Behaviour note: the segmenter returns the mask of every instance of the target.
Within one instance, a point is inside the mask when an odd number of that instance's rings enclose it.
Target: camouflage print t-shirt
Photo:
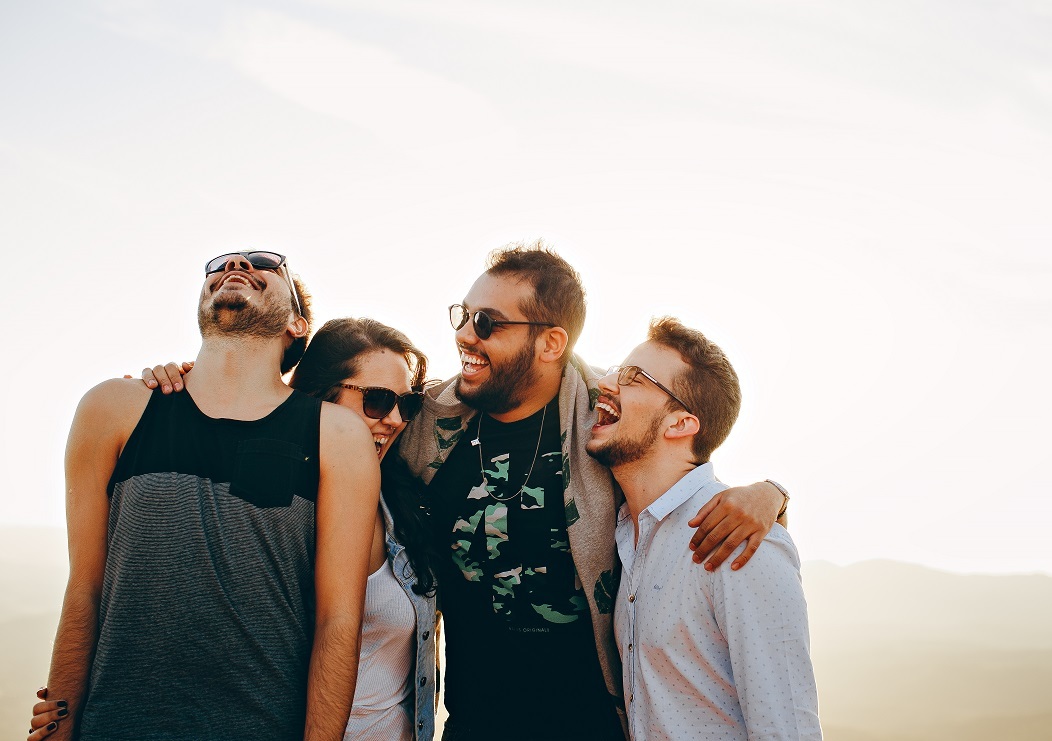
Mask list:
[[[586,602],[570,556],[564,510],[558,410],[556,401],[527,419],[505,424],[479,414],[430,484],[428,496],[437,544],[439,558],[439,597],[446,633],[445,697],[451,724],[481,738],[572,738],[619,739],[623,737],[601,674]]]

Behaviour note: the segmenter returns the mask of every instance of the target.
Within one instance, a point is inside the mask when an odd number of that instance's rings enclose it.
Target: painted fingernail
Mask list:
[[[154,380],[150,380],[146,382],[148,387],[152,388],[157,386],[157,382]]]
[[[704,567],[706,571],[710,572],[714,570],[713,564],[709,563],[705,563]]]
[[[57,701],[58,708],[67,708],[68,706],[68,702],[64,700]]]
[[[171,391],[171,387],[168,385],[164,385],[162,389],[162,391],[166,393]]]
[[[736,571],[737,570],[739,569],[741,565],[737,563],[733,563],[731,567],[731,569]]]
[[[174,385],[175,390],[178,391],[182,390],[183,386],[182,383],[176,382]]]
[[[56,729],[57,727],[57,722],[52,721],[54,722],[49,723],[46,727],[48,731],[52,731]]]
[[[60,708],[57,712],[58,717],[64,717],[69,714],[68,713],[68,709],[64,708]]]

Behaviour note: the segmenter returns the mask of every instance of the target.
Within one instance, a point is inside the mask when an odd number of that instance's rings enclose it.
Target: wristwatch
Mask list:
[[[777,482],[767,478],[765,481],[773,486],[783,495],[784,499],[783,504],[777,515],[776,519],[782,518],[786,512],[789,504],[790,496],[787,490]]]

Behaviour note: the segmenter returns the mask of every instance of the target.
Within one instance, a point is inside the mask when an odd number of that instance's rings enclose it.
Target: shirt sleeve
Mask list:
[[[727,642],[733,678],[750,741],[784,739],[815,741],[823,738],[818,716],[817,688],[810,656],[806,604],[801,581],[799,555],[787,532],[775,524],[778,532],[772,531],[744,569],[732,572],[729,559],[713,575],[713,606],[717,623]]]

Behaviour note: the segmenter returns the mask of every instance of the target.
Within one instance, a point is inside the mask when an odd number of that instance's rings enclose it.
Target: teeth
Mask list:
[[[604,411],[615,418],[615,419],[619,419],[620,416],[617,410],[615,410],[612,406],[605,402],[597,402],[596,407]]]
[[[378,447],[386,444],[389,438],[386,436],[374,435],[374,442]]]
[[[462,352],[460,358],[462,363],[466,363],[472,365],[477,365],[479,366],[488,364],[486,363],[488,362],[477,356],[472,355]]]

